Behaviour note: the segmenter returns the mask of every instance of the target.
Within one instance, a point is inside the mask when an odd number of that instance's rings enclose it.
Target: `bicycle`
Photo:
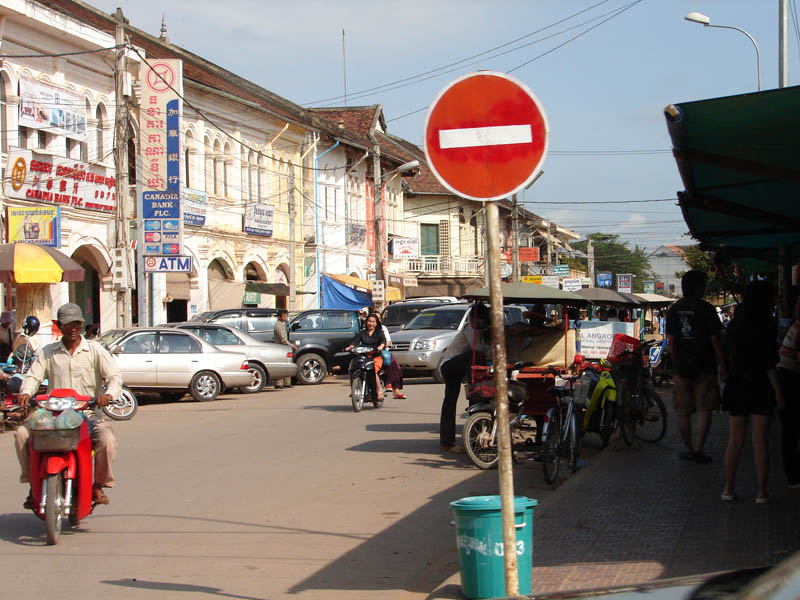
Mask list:
[[[629,447],[637,440],[647,443],[657,443],[664,437],[667,427],[667,415],[665,405],[653,388],[647,365],[648,349],[659,342],[653,341],[641,343],[634,339],[635,343],[628,342],[627,347],[611,359],[614,366],[612,373],[617,387],[617,415],[623,440]]]
[[[567,376],[559,375],[566,383],[562,386],[552,386],[547,391],[556,398],[556,404],[545,415],[542,437],[543,448],[539,456],[544,468],[544,476],[547,483],[553,483],[558,475],[561,458],[566,458],[568,467],[574,473],[578,468],[578,458],[580,454],[581,432],[578,423],[578,413],[583,409],[576,406],[574,394],[574,382],[581,377],[581,372],[573,376]],[[551,373],[558,375],[554,368]]]

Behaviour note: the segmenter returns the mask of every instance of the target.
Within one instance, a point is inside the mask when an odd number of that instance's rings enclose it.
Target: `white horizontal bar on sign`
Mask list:
[[[439,130],[439,143],[441,149],[516,144],[532,143],[532,133],[530,124],[524,125],[511,125],[443,130]]]

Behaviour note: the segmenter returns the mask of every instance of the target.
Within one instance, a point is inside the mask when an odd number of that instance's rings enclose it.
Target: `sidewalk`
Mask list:
[[[771,461],[770,488],[778,501],[765,505],[755,505],[755,476],[750,443],[745,444],[737,478],[738,503],[720,501],[723,479],[722,469],[728,434],[727,413],[715,413],[705,450],[714,460],[705,465],[677,459],[682,446],[670,411],[667,435],[659,444],[628,447],[616,440],[584,470],[573,476],[534,510],[533,594],[622,585],[727,570],[776,564],[800,549],[800,490],[788,490],[780,465],[779,441],[780,425],[774,420],[771,433]],[[458,574],[442,585],[451,591],[459,581]],[[662,394],[667,406],[671,407],[671,389],[667,386]]]

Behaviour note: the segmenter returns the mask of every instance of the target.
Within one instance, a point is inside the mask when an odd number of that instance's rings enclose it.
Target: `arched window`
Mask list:
[[[222,185],[223,187],[222,192],[225,198],[229,198],[231,189],[230,172],[230,167],[232,152],[230,144],[226,142],[224,149],[224,156],[222,156]]]
[[[105,132],[106,112],[105,108],[102,104],[98,104],[96,111],[96,119],[97,123],[96,127],[95,144],[95,158],[96,162],[103,162],[105,157],[105,145],[104,140]]]
[[[8,76],[4,73],[0,73],[0,150],[4,153],[8,153],[8,122],[7,113],[8,109],[7,100],[7,96],[9,88],[9,83]]]
[[[193,182],[193,177],[191,161],[191,153],[193,149],[194,140],[190,131],[187,131],[185,135],[184,152],[184,166],[185,174],[184,187],[191,188]]]
[[[219,140],[214,141],[213,154],[213,160],[214,164],[213,173],[213,187],[215,196],[220,197],[223,195],[223,174],[222,170],[224,165],[222,157],[221,146]]]
[[[204,190],[211,196],[214,192],[215,170],[212,142],[207,136],[204,141],[204,154],[205,174],[204,172],[205,185]]]
[[[257,194],[257,187],[258,173],[256,161],[256,155],[251,149],[248,155],[247,172],[247,181],[248,199],[251,201],[260,200],[260,198]]]

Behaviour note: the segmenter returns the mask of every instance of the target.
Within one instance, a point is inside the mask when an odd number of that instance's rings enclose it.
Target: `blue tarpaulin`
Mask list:
[[[357,310],[372,305],[372,297],[370,293],[355,290],[323,274],[321,275],[322,301],[322,308],[333,309],[344,309]]]

